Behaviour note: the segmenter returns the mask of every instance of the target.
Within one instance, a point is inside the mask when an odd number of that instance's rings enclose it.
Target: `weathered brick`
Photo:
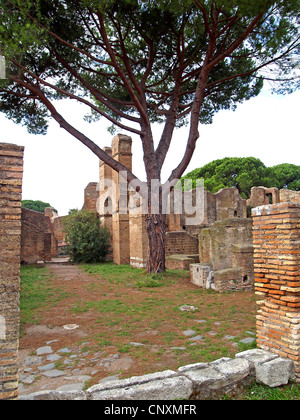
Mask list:
[[[300,234],[300,203],[281,203],[273,205],[260,207],[253,210],[253,215],[255,230],[254,239],[260,243],[255,244],[254,263],[254,268],[256,280],[256,292],[262,296],[259,312],[257,316],[257,344],[264,349],[274,352],[283,357],[287,357],[294,361],[299,358],[300,350],[299,332],[300,328],[300,272],[299,268],[300,258],[299,240]],[[297,379],[300,380],[300,368],[295,370]]]
[[[18,146],[0,143],[0,246],[1,250],[0,261],[0,311],[1,315],[5,320],[5,339],[0,339],[0,400],[7,399],[16,399],[18,394],[17,370],[18,372],[17,355],[19,332],[19,286],[20,254],[21,218],[21,197],[23,162],[23,154],[24,148]]]

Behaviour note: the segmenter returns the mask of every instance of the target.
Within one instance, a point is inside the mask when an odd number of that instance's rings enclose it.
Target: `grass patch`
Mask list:
[[[300,400],[300,385],[292,382],[287,385],[279,387],[273,388],[268,387],[268,386],[256,383],[246,388],[244,393],[239,397],[234,397],[226,396],[222,399],[229,400],[265,400]]]
[[[51,302],[53,307],[60,300],[68,295],[60,289],[53,287],[51,280],[54,276],[45,268],[38,268],[37,266],[21,266],[20,287],[20,333],[23,334],[23,328],[25,324],[38,324],[40,319],[39,311]]]
[[[116,314],[121,314],[125,312],[127,313],[131,312],[131,306],[123,302],[119,299],[102,299],[104,300],[97,301],[79,302],[73,306],[72,311],[76,314],[87,312],[88,310],[93,309],[102,313],[108,313],[112,312]]]
[[[139,288],[148,287],[146,288],[165,286],[169,284],[173,284],[178,278],[188,278],[190,273],[185,270],[168,270],[164,273],[160,274],[149,274],[144,270],[135,268],[128,265],[118,265],[111,262],[100,264],[84,264],[79,267],[89,274],[101,276],[101,278],[111,284],[123,284]]]

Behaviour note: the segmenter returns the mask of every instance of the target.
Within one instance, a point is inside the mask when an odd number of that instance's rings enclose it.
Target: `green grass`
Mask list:
[[[165,363],[163,358],[173,357],[177,367],[186,364],[187,356],[190,362],[210,362],[224,356],[234,357],[237,352],[256,347],[256,342],[246,345],[238,341],[249,335],[245,330],[255,330],[255,324],[244,326],[245,320],[256,316],[253,311],[249,312],[247,305],[243,306],[234,300],[234,293],[221,294],[210,290],[182,288],[177,280],[190,277],[188,271],[169,270],[162,275],[150,276],[143,270],[124,265],[120,266],[110,263],[102,264],[87,264],[80,266],[82,270],[95,276],[81,286],[88,292],[84,301],[81,295],[71,294],[76,298],[66,309],[76,314],[92,311],[96,312],[91,337],[94,341],[94,351],[117,351],[128,355],[139,363],[147,362],[149,358],[149,346],[152,342],[152,335],[143,336],[148,330],[157,330],[154,336],[157,341],[156,352],[157,362]],[[53,309],[57,301],[68,295],[52,285],[53,275],[45,268],[39,268],[32,266],[26,266],[21,268],[21,326],[26,323],[37,324],[40,319],[39,315],[42,308]],[[265,400],[300,400],[299,385],[294,384],[274,389],[256,384],[246,389],[240,399]],[[189,345],[187,339],[182,335],[182,331],[192,328],[198,334],[203,335],[203,340],[196,346]],[[200,308],[195,312],[179,312],[179,306],[189,304]],[[230,328],[232,333],[232,325],[235,325],[234,338],[229,341],[223,339]],[[138,341],[146,345],[143,347],[134,347],[128,343],[132,341]],[[173,346],[179,347],[186,346],[185,351],[175,350],[171,354],[169,348]],[[216,331],[216,336],[209,335],[209,331]],[[196,323],[200,319],[205,319],[206,323]],[[168,293],[169,287],[173,288],[172,294]],[[140,338],[136,340],[136,334],[140,334]],[[110,335],[106,334],[109,326]],[[236,347],[231,345],[237,343]]]
[[[189,273],[185,270],[168,270],[162,274],[152,275],[148,274],[143,270],[134,268],[129,265],[117,265],[111,262],[101,264],[84,264],[79,267],[81,269],[88,273],[101,276],[101,278],[107,280],[108,283],[113,284],[124,284],[131,287],[133,286],[139,288],[154,288],[174,283],[176,278],[189,277]]]
[[[271,388],[265,385],[254,383],[254,384],[246,388],[244,394],[238,398],[234,398],[227,396],[223,397],[223,399],[228,400],[236,399],[243,400],[259,400],[263,401],[268,400],[300,400],[300,384],[292,383],[281,387]]]
[[[20,332],[22,335],[24,324],[38,324],[40,320],[39,309],[44,308],[50,301],[53,307],[60,300],[68,295],[60,289],[53,287],[51,280],[54,276],[45,268],[38,268],[38,267],[29,265],[29,266],[21,266],[20,287]]]

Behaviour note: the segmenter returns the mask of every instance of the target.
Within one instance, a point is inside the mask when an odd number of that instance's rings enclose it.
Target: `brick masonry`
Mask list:
[[[0,143],[0,400],[18,399],[18,370],[17,361],[19,330],[19,296],[20,274],[20,248],[21,226],[21,203],[24,148],[16,145]]]
[[[253,222],[254,260],[255,286],[256,293],[261,297],[257,318],[257,343],[259,347],[277,354],[282,357],[286,357],[294,361],[296,378],[300,382],[300,272],[299,268],[300,258],[300,203],[285,203],[261,206],[252,210]]]

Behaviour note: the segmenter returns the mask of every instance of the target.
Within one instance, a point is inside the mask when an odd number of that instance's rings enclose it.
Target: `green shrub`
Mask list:
[[[104,261],[110,249],[110,234],[107,228],[101,227],[99,218],[97,214],[84,210],[74,210],[64,219],[64,229],[66,233],[66,239],[69,245],[69,251],[73,262],[80,263],[95,263]]]

